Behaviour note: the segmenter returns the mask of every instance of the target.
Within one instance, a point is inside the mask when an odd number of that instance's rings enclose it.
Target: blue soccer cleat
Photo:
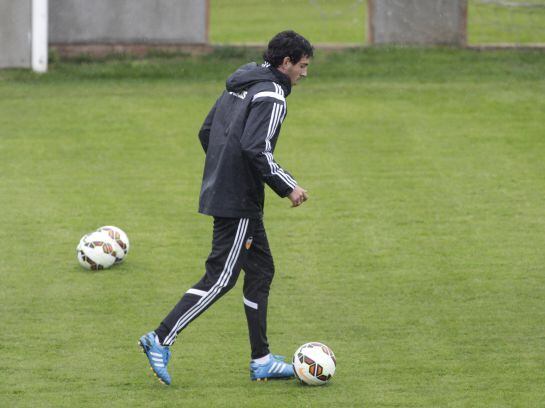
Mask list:
[[[139,344],[146,355],[149,361],[150,366],[155,375],[159,380],[162,383],[166,385],[170,385],[171,379],[167,371],[167,367],[171,354],[168,346],[163,346],[159,344],[158,340],[156,340],[156,334],[152,331],[141,337],[139,341]]]
[[[250,377],[252,381],[266,381],[269,379],[287,379],[295,377],[292,364],[284,362],[284,356],[274,355],[272,353],[267,363],[259,364],[254,361],[250,361]]]

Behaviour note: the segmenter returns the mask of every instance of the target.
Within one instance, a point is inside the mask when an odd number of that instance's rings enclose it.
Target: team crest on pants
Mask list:
[[[245,244],[246,251],[247,250],[249,250],[251,246],[253,241],[253,237],[251,235],[247,240]]]

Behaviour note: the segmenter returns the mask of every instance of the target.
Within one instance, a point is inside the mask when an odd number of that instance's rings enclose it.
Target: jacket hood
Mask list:
[[[239,93],[253,85],[260,82],[278,82],[282,87],[286,97],[291,93],[291,82],[288,76],[279,71],[275,68],[267,64],[259,65],[255,62],[251,62],[240,67],[227,79],[226,84],[227,91],[232,92]]]

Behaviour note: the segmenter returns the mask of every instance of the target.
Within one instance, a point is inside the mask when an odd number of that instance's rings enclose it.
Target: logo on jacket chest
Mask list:
[[[243,91],[239,93],[231,92],[228,93],[238,98],[243,99],[247,96],[247,91]]]

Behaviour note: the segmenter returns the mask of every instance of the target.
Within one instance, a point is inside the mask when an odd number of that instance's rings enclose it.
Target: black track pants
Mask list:
[[[163,345],[172,345],[178,333],[236,284],[241,268],[245,271],[243,291],[243,299],[248,325],[252,358],[259,358],[269,353],[266,329],[267,308],[269,291],[274,272],[274,265],[262,219],[253,219],[243,218],[239,219],[215,217],[212,246],[211,252],[206,262],[206,271],[202,279],[186,292],[178,303],[162,322],[156,332]]]

